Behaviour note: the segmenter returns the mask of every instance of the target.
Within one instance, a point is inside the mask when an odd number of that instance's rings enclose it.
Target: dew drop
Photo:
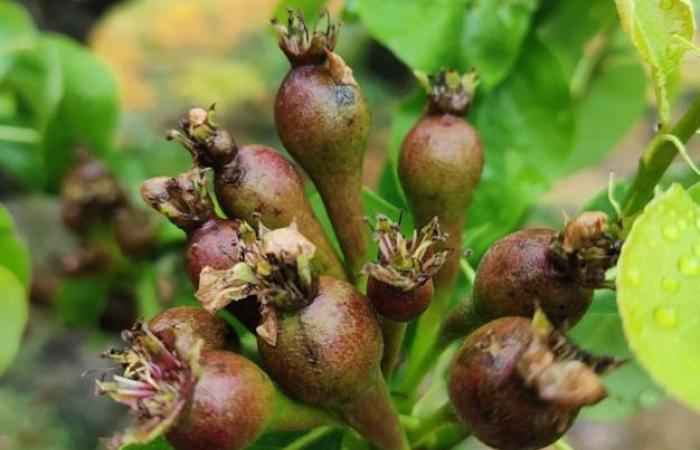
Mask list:
[[[634,268],[631,268],[626,271],[625,276],[628,282],[634,286],[638,286],[641,282],[641,277],[638,269]]]
[[[656,307],[653,311],[653,316],[657,324],[662,327],[667,328],[675,328],[678,324],[678,317],[674,309],[667,307]]]
[[[682,256],[678,261],[678,270],[685,275],[691,276],[695,276],[700,274],[700,261],[696,258],[692,256]]]
[[[662,283],[662,289],[670,293],[674,293],[678,291],[680,287],[680,285],[679,281],[675,278],[671,276],[667,276],[663,278]]]
[[[678,241],[680,238],[680,232],[678,228],[675,224],[671,224],[663,227],[662,232],[662,234],[667,240],[672,241]]]
[[[660,8],[664,10],[670,10],[673,6],[673,1],[671,0],[660,0],[659,5]]]

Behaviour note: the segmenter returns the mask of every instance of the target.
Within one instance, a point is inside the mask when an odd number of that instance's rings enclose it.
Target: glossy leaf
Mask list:
[[[0,327],[0,343],[0,375],[7,369],[17,354],[22,338],[23,333],[28,317],[28,309],[27,292],[25,288],[18,278],[6,267],[0,266],[0,315],[2,324]]]
[[[520,49],[529,29],[532,16],[539,4],[539,0],[480,0],[471,2],[467,10],[462,39],[462,48],[467,57],[469,66],[475,67],[480,77],[487,87],[493,87],[502,81],[510,71],[517,60]]]
[[[19,237],[15,234],[14,223],[11,216],[5,207],[0,204],[0,265],[10,270],[17,278],[21,282],[25,289],[29,289],[30,279],[31,264],[28,251],[26,247]]]
[[[642,409],[654,406],[666,397],[663,392],[651,379],[634,358],[628,347],[622,327],[621,319],[617,310],[614,293],[608,291],[598,291],[592,306],[579,324],[571,330],[570,335],[584,350],[600,355],[604,354],[630,360],[622,366],[604,377],[604,383],[609,392],[609,397],[595,406],[581,409],[580,417],[585,419],[603,421],[620,419],[628,416]]]
[[[619,272],[617,283],[618,298],[624,329],[632,351],[654,379],[672,395],[688,405],[700,410],[700,385],[692,374],[700,373],[700,358],[697,353],[700,340],[700,305],[697,294],[700,290],[700,208],[680,185],[675,184],[652,200],[635,222],[623,248],[618,266]]]
[[[76,144],[87,144],[94,153],[100,156],[107,156],[112,148],[114,136],[118,122],[119,106],[118,86],[115,79],[103,63],[90,53],[88,49],[67,38],[55,35],[44,37],[59,53],[61,71],[64,76],[64,94],[54,118],[50,123],[45,134],[43,149],[49,180],[55,188],[63,173],[72,161],[72,150]]]
[[[32,20],[29,14],[21,6],[12,2],[6,1],[0,3],[0,82],[10,68],[17,52],[31,47],[35,44],[36,36],[36,31]]]
[[[58,53],[54,46],[40,39],[35,47],[17,54],[11,69],[1,86],[14,96],[19,114],[3,123],[9,126],[25,130],[25,134],[33,134],[34,138],[21,140],[0,136],[0,140],[3,150],[0,154],[0,164],[25,185],[36,188],[42,188],[46,182],[45,163],[42,150],[42,137],[46,128],[55,115],[56,108],[63,94],[63,80]]]
[[[671,122],[671,104],[677,88],[681,59],[688,49],[687,42],[692,42],[696,29],[693,8],[690,0],[615,0],[623,28],[641,56],[650,68],[654,82],[660,118],[663,125]]]
[[[460,60],[459,50],[464,16],[464,3],[460,0],[356,0],[356,10],[371,35],[394,53],[409,67],[428,72],[433,72],[444,66],[457,67]]]

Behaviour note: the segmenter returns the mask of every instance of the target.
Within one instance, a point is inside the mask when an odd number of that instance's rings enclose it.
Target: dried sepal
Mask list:
[[[237,153],[237,144],[230,134],[214,121],[215,105],[211,105],[208,110],[198,107],[190,109],[188,117],[180,120],[180,130],[169,130],[165,136],[170,140],[178,140],[192,156],[195,165],[203,167],[214,167],[229,163]]]
[[[595,404],[607,397],[607,392],[599,376],[619,366],[623,362],[611,357],[596,357],[580,349],[561,332],[553,327],[542,310],[538,308],[532,321],[532,339],[518,362],[517,368],[526,385],[536,390],[540,398],[568,408],[577,409],[583,406]]]
[[[450,114],[458,116],[463,116],[467,114],[470,108],[474,93],[479,83],[478,75],[473,71],[461,74],[453,70],[442,69],[437,73],[433,75],[427,75],[422,72],[416,72],[415,74],[418,81],[426,90],[428,94],[428,112],[434,114]]]
[[[553,240],[550,246],[549,255],[558,269],[568,274],[582,286],[593,288],[606,287],[605,272],[615,265],[620,253],[622,241],[614,237],[609,230],[607,214],[597,211],[592,212],[585,212],[572,219],[567,219],[564,229]]]
[[[441,231],[438,219],[434,218],[420,230],[414,230],[413,234],[409,240],[402,233],[398,224],[382,214],[378,214],[373,228],[373,237],[379,248],[379,254],[378,261],[367,263],[363,269],[363,273],[385,283],[407,292],[426,283],[440,270],[450,252],[449,250],[435,251],[435,245],[444,241],[446,237]]]
[[[293,65],[300,64],[317,64],[325,62],[327,57],[327,51],[332,53],[336,45],[340,25],[331,21],[328,11],[324,11],[322,16],[317,22],[314,29],[310,31],[301,11],[295,11],[289,8],[287,25],[282,24],[275,17],[271,21],[274,29],[278,36],[279,46]],[[320,24],[325,17],[326,25],[325,29],[320,29]]]
[[[271,345],[276,346],[277,310],[288,311],[295,311],[309,304],[316,294],[317,288],[317,277],[311,261],[316,251],[316,246],[303,236],[294,222],[287,227],[271,230],[259,224],[259,236],[251,240],[250,227],[244,228],[248,231],[243,250],[244,260],[228,269],[218,270],[207,267],[200,273],[200,284],[196,296],[208,311],[215,312],[223,308],[231,302],[243,299],[249,296],[256,296],[261,306],[262,322],[257,330],[258,334]]]
[[[132,443],[147,443],[165,432],[173,426],[189,402],[200,374],[199,358],[202,344],[201,339],[183,355],[178,350],[169,348],[142,323],[137,323],[132,329],[122,333],[122,337],[128,346],[122,350],[112,350],[102,355],[120,366],[122,374],[112,376],[109,381],[96,380],[96,391],[97,395],[107,395],[117,402],[128,406],[131,414],[135,417],[136,424],[106,440],[107,448],[116,449]]]
[[[154,209],[167,217],[172,223],[186,231],[192,230],[200,226],[207,221],[216,217],[215,210],[206,188],[207,183],[205,170],[194,168],[189,171],[174,177],[157,177],[146,180],[141,186],[141,194],[145,202]]]

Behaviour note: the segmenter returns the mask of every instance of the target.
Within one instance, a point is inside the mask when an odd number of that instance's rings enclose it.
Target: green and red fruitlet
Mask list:
[[[291,68],[278,90],[275,105],[275,121],[278,133],[285,147],[311,178],[322,197],[353,277],[357,274],[368,259],[368,234],[363,222],[362,187],[362,167],[370,129],[370,111],[363,92],[345,62],[334,51],[338,34],[338,26],[329,20],[325,30],[308,30],[301,13],[290,12],[287,27],[273,20],[274,27],[278,34],[280,47],[291,63]]]
[[[525,450],[545,447],[557,441],[570,427],[582,407],[595,404],[608,395],[598,375],[616,367],[620,362],[608,357],[597,358],[576,348],[564,335],[552,327],[544,314],[539,310],[532,320],[522,317],[504,317],[483,325],[470,336],[455,356],[449,371],[448,389],[450,400],[458,416],[477,438],[490,446],[505,450]]]
[[[257,366],[245,358],[234,353],[216,350],[203,350],[205,343],[194,335],[181,335],[192,332],[193,328],[173,328],[169,331],[179,345],[172,346],[168,339],[162,340],[145,325],[136,324],[132,330],[122,333],[128,345],[124,350],[112,350],[104,355],[120,366],[123,373],[112,377],[110,381],[97,381],[97,392],[128,406],[136,421],[135,426],[118,433],[106,442],[108,449],[118,449],[129,443],[146,443],[163,434],[176,450],[235,450],[245,448],[266,431],[291,431],[336,423],[333,417],[323,411],[294,402],[277,391],[269,377]],[[185,348],[184,343],[191,343],[190,348]]]
[[[191,108],[187,119],[181,120],[181,131],[170,131],[168,137],[177,139],[189,150],[197,166],[213,168],[216,194],[223,211],[230,217],[254,223],[258,221],[270,228],[284,227],[295,221],[301,231],[316,245],[318,249],[315,260],[319,272],[341,278],[345,277],[344,268],[330,241],[321,226],[306,196],[303,181],[292,163],[277,151],[267,146],[254,144],[239,147],[227,131],[218,127],[213,120],[213,107],[207,111],[201,108]]]
[[[591,212],[583,214],[568,222],[561,233],[548,229],[526,229],[511,234],[495,243],[488,251],[478,266],[474,283],[473,298],[475,314],[485,320],[508,316],[532,316],[537,302],[556,326],[566,324],[572,326],[577,323],[588,309],[592,299],[594,289],[605,286],[605,271],[615,264],[620,248],[619,242],[608,233],[607,218],[603,213]]]
[[[202,308],[189,306],[183,306],[166,309],[150,319],[147,324],[149,330],[170,347],[176,349],[180,354],[184,354],[200,340],[202,341],[201,346],[201,351],[216,350],[224,350],[233,351],[238,349],[239,339],[236,333],[223,319],[209,313]]]
[[[173,223],[187,233],[187,241],[185,245],[185,266],[190,279],[195,287],[199,286],[200,274],[205,267],[225,270],[243,259],[241,234],[246,226],[238,220],[230,220],[218,218],[206,189],[206,178],[203,170],[195,168],[176,177],[159,177],[146,180],[141,187],[141,194],[147,204],[164,215]],[[257,304],[253,298],[232,304],[231,311],[248,329],[254,329],[260,319]]]
[[[405,238],[398,225],[387,217],[379,214],[374,225],[373,236],[379,247],[379,257],[377,262],[367,263],[362,271],[368,276],[367,294],[378,313],[391,320],[398,322],[405,322],[415,319],[427,309],[433,296],[433,285],[432,278],[441,268],[449,254],[449,250],[435,251],[434,246],[447,238],[441,232],[437,217],[433,219],[419,231],[415,230],[410,240]]]
[[[403,141],[399,155],[398,172],[402,187],[419,226],[425,226],[436,216],[447,238],[443,246],[454,250],[435,279],[436,288],[444,292],[450,291],[458,273],[462,233],[465,223],[466,212],[481,176],[484,162],[482,143],[478,133],[463,117],[469,112],[476,83],[473,74],[460,75],[455,72],[443,70],[433,77],[423,80],[428,92],[428,101],[424,114],[413,127]]]
[[[263,321],[257,329],[259,353],[266,369],[287,393],[302,402],[332,408],[362,435],[384,450],[406,449],[408,445],[379,369],[382,352],[382,337],[375,313],[368,300],[346,281],[326,276],[317,277],[310,262],[316,247],[293,227],[272,230],[263,229],[258,240],[245,248],[246,261],[226,270],[204,270],[197,296],[206,306],[218,308],[251,294],[255,294],[262,306]]]

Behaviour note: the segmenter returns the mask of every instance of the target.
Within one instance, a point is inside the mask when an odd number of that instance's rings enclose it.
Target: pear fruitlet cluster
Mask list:
[[[362,203],[362,166],[369,133],[370,114],[367,101],[350,68],[334,51],[339,28],[329,20],[325,29],[308,29],[300,13],[290,11],[287,25],[272,21],[291,68],[277,92],[274,115],[281,142],[319,190],[343,253],[336,252],[307,199],[302,178],[294,164],[274,149],[256,144],[241,146],[215,122],[214,109],[194,108],[167,137],[179,141],[192,157],[193,168],[177,176],[151,178],[141,185],[143,200],[187,234],[183,259],[201,307],[171,308],[123,333],[126,348],[105,353],[123,372],[96,383],[98,392],[128,406],[136,423],[107,441],[110,448],[149,441],[162,434],[176,450],[233,450],[245,448],[266,432],[306,430],[321,426],[349,426],[375,447],[385,450],[405,450],[412,448],[385,381],[399,360],[406,324],[430,310],[443,311],[458,272],[465,215],[484,165],[482,143],[476,130],[462,118],[469,110],[476,85],[475,75],[444,70],[433,76],[418,76],[428,91],[427,109],[403,141],[397,170],[418,228],[405,236],[400,224],[383,215],[365,219]],[[560,234],[552,230],[526,230],[509,235],[490,249],[478,269],[471,303],[444,318],[451,340],[470,334],[449,369],[449,397],[456,416],[482,441],[503,449],[535,449],[557,440],[570,426],[582,406],[593,404],[606,396],[598,375],[618,365],[614,359],[593,357],[572,344],[560,330],[577,322],[589,307],[594,289],[606,286],[605,271],[616,263],[620,243],[609,234],[605,215],[590,212],[570,221]],[[239,338],[217,312],[230,311],[256,338],[260,367],[240,354]],[[219,217],[207,185],[207,175],[212,174],[216,199],[226,217]],[[375,259],[368,255],[372,239],[379,249]],[[365,296],[362,274],[367,280]]]

